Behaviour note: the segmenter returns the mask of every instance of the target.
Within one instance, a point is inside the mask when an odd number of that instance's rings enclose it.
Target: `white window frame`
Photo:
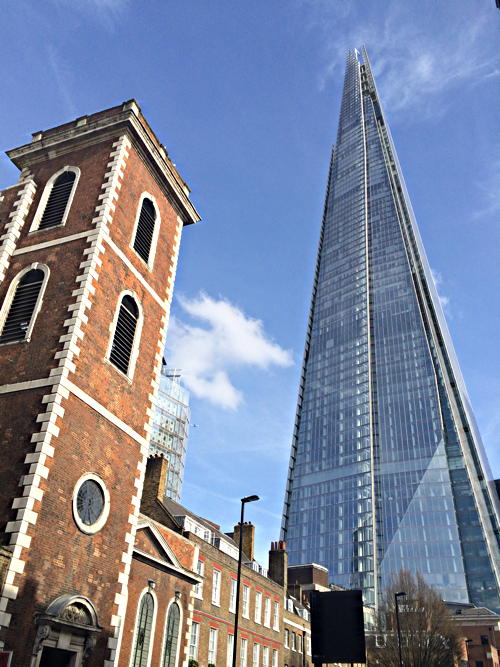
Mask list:
[[[163,638],[162,651],[160,665],[164,664],[165,653],[166,643],[166,635],[167,629],[168,617],[172,604],[176,604],[179,609],[179,629],[177,641],[175,665],[178,666],[179,662],[179,658],[183,647],[181,641],[182,641],[183,613],[183,609],[179,599],[175,598],[172,598],[169,603],[166,611]]]
[[[295,631],[292,630],[291,633],[291,645],[290,647],[292,651],[296,651],[296,635]]]
[[[272,667],[278,667],[278,658],[279,658],[277,649],[273,649],[272,652]]]
[[[269,646],[263,646],[263,652],[262,667],[269,667],[269,659],[270,651]]]
[[[284,644],[285,648],[289,648],[290,646],[289,640],[290,636],[290,632],[288,628],[285,628],[284,631]]]
[[[261,624],[262,620],[262,595],[263,595],[261,591],[256,591],[255,594],[255,608],[254,619],[255,623]]]
[[[217,568],[213,568],[212,585],[212,605],[220,606],[221,582],[222,575],[221,570]]]
[[[208,664],[217,665],[217,653],[218,633],[218,629],[210,626],[209,630],[209,634],[208,649],[207,660]]]
[[[250,600],[250,586],[246,584],[243,584],[242,599],[242,617],[247,619],[249,618]]]
[[[230,581],[230,585],[229,608],[229,612],[234,613],[236,612],[236,605],[237,583],[237,579],[231,577]]]
[[[271,597],[266,595],[265,597],[264,595],[264,626],[269,628],[270,627],[271,617]]]
[[[188,648],[188,659],[193,658],[191,659],[197,660],[198,656],[199,645],[200,629],[200,623],[196,621],[192,621],[191,625]],[[194,637],[194,642],[192,641]],[[193,629],[196,627],[196,630]]]
[[[247,667],[248,653],[248,640],[245,638],[241,638],[240,645],[240,667]]]
[[[121,376],[125,378],[131,383],[134,375],[137,359],[139,355],[140,342],[144,318],[142,305],[137,294],[130,290],[123,290],[120,294],[116,303],[114,317],[109,327],[110,336],[109,337],[108,348],[105,357],[105,361],[111,365]],[[129,361],[129,365],[127,374],[123,373],[110,359],[111,350],[122,300],[124,296],[129,296],[133,298],[138,308],[139,314],[137,322]]]
[[[275,631],[279,631],[279,611],[280,603],[276,601],[274,601],[273,616],[273,628]]]
[[[43,298],[47,283],[50,276],[50,270],[48,266],[38,262],[34,262],[20,271],[16,275],[12,280],[6,293],[3,304],[0,308],[0,333],[3,331],[4,325],[9,313],[19,283],[25,274],[32,270],[43,270],[44,276],[32,314],[29,324],[26,330],[24,339],[15,341],[0,343],[1,346],[5,345],[9,345],[26,342],[30,342],[35,323],[43,302]]]
[[[227,648],[226,663],[226,667],[232,667],[233,648],[234,646],[234,634],[228,632],[227,637]]]
[[[151,631],[150,635],[151,639],[149,649],[147,661],[147,667],[150,667],[152,658],[155,636],[155,629],[158,606],[158,600],[155,592],[151,587],[147,587],[142,590],[138,600],[136,611],[132,644],[131,648],[129,666],[133,667],[134,653],[134,649],[136,644],[138,629],[139,613],[143,597],[148,593],[152,595],[153,599],[153,617],[151,625]]]
[[[96,533],[102,529],[108,518],[110,510],[110,494],[104,482],[100,477],[93,473],[86,473],[78,479],[73,491],[72,506],[74,520],[78,527],[83,533],[91,535]],[[85,524],[80,518],[77,507],[77,500],[78,492],[83,483],[88,480],[92,480],[98,484],[103,494],[104,500],[104,505],[103,510],[100,516],[94,524],[90,525]]]
[[[194,591],[194,596],[199,599],[203,599],[203,580],[195,584]],[[205,563],[199,557],[197,561],[196,569],[196,573],[202,577],[204,576],[204,569]]]
[[[256,642],[253,643],[252,658],[252,667],[259,667],[260,651],[260,645]]]
[[[144,190],[140,197],[135,219],[131,240],[129,246],[142,263],[146,265],[150,271],[153,268],[161,221],[160,212],[155,197]],[[147,262],[141,257],[135,249],[134,244],[143,203],[145,199],[149,199],[152,203],[156,213],[154,230],[151,241],[151,245],[148,260]]]
[[[37,210],[35,214],[31,225],[29,229],[29,233],[40,231],[47,231],[65,226],[69,212],[80,177],[81,171],[78,167],[67,165],[51,176],[46,184],[40,199]],[[58,177],[68,171],[75,173],[75,178],[72,187],[61,222],[57,225],[52,226],[45,229],[39,230],[39,226],[54,184]]]

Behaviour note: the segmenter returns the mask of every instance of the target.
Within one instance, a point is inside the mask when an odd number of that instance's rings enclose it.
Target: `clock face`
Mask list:
[[[100,517],[104,509],[105,500],[103,491],[100,485],[95,481],[91,479],[86,479],[81,485],[77,493],[76,504],[76,508],[80,519],[85,525],[90,526],[94,524]]]

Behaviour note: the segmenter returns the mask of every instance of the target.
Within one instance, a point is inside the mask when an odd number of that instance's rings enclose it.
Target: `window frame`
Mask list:
[[[243,584],[242,597],[242,617],[246,619],[250,619],[250,586],[247,584]]]
[[[160,212],[155,197],[148,192],[144,191],[140,196],[135,218],[132,234],[129,246],[142,263],[147,266],[149,270],[153,269],[161,221]],[[153,233],[149,252],[148,261],[145,261],[134,247],[140,216],[142,209],[143,203],[145,199],[149,199],[153,205],[156,214]]]
[[[237,578],[231,576],[230,580],[229,601],[228,609],[230,613],[236,613],[236,608],[237,586]]]
[[[275,600],[273,606],[273,630],[275,631],[279,631],[279,620],[280,616],[279,612],[280,604],[279,602]]]
[[[44,294],[50,275],[50,270],[48,266],[38,262],[34,262],[17,273],[12,280],[6,293],[3,303],[0,308],[0,336],[6,321],[19,283],[24,276],[32,270],[41,270],[45,273],[31,316],[30,321],[25,333],[25,338],[21,340],[2,342],[0,346],[11,345],[18,343],[26,343],[30,342],[37,317],[41,309]]]
[[[74,487],[72,501],[73,518],[80,531],[88,535],[92,535],[100,531],[106,523],[110,512],[110,494],[105,483],[99,476],[94,473],[86,473],[79,478]],[[81,519],[78,513],[77,502],[78,493],[81,486],[88,480],[94,481],[100,488],[103,494],[104,500],[104,505],[103,510],[97,521],[90,525],[85,524]]]
[[[263,623],[264,627],[270,628],[271,626],[271,596],[265,594],[264,599],[264,621]]]
[[[201,582],[197,582],[194,587],[193,592],[194,596],[198,599],[203,599],[203,587],[204,581],[202,580]],[[204,578],[205,561],[200,558],[198,558],[196,566],[196,573],[203,578]]]
[[[263,595],[261,591],[255,591],[255,603],[254,618],[254,622],[258,624],[262,624],[262,601]]]
[[[212,578],[212,590],[211,601],[213,605],[221,607],[220,606],[221,587],[222,573],[219,568],[213,567]]]
[[[28,233],[49,231],[51,229],[56,229],[65,226],[72,204],[76,190],[81,174],[80,168],[72,165],[67,165],[52,175],[47,181],[43,191],[36,211]],[[38,229],[47,205],[55,181],[63,174],[68,171],[72,172],[76,175],[68,198],[63,216],[60,223],[43,229]]]
[[[218,629],[209,625],[208,649],[207,652],[207,665],[212,664],[217,665],[218,636]],[[213,644],[211,647],[212,638],[214,638]],[[210,659],[212,653],[213,660]]]
[[[247,667],[248,663],[248,639],[244,637],[243,636],[240,640],[240,662],[239,660],[240,667]],[[243,646],[244,648],[246,650],[243,650]]]
[[[228,667],[232,667],[232,661],[234,646],[234,634],[230,632],[227,633],[226,650],[226,666]],[[229,639],[232,638],[231,640]]]
[[[189,639],[188,646],[188,660],[191,659],[197,660],[198,656],[200,636],[200,623],[197,621],[192,621],[190,629]],[[192,643],[193,633],[193,626],[198,626],[195,634],[195,641],[196,642]]]
[[[262,667],[270,667],[270,647],[266,645],[263,646],[262,657]]]
[[[138,600],[134,624],[133,640],[131,645],[131,649],[129,667],[134,667],[134,656],[138,634],[138,624],[140,611],[143,598],[148,594],[152,595],[153,601],[153,615],[151,623],[150,640],[146,666],[150,667],[152,658],[154,643],[156,621],[158,606],[158,602],[156,592],[149,587],[147,587],[142,590]]]
[[[137,294],[130,290],[124,290],[119,295],[116,303],[114,316],[109,328],[110,335],[107,349],[105,357],[105,361],[109,363],[116,371],[130,383],[132,382],[138,357],[144,317],[142,305]],[[116,326],[118,321],[119,313],[122,301],[125,296],[130,296],[136,303],[139,312],[129,359],[128,370],[126,374],[111,361],[110,356],[116,330]]]
[[[178,628],[177,643],[175,651],[175,667],[177,667],[179,663],[179,658],[181,651],[178,649],[182,648],[180,642],[182,633],[183,615],[183,611],[182,606],[177,598],[172,598],[169,603],[166,611],[163,638],[162,651],[160,665],[164,667],[164,665],[166,654],[166,646],[168,622],[170,611],[173,605],[176,605],[179,611],[179,623]]]
[[[252,667],[259,667],[260,657],[260,645],[259,643],[254,641],[253,643],[252,650]]]

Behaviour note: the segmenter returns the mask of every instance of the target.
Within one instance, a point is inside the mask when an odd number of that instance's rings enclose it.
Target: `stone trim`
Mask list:
[[[23,186],[18,193],[18,198],[11,213],[9,215],[10,221],[4,226],[4,232],[0,238],[1,245],[0,248],[0,283],[4,280],[11,258],[15,251],[16,245],[20,235],[35,194],[36,186],[34,179],[29,179],[18,184],[18,186]]]
[[[162,309],[166,310],[168,307],[168,302],[160,297],[146,280],[142,274],[134,267],[132,263],[121,250],[108,235],[104,235],[103,239],[133,274],[148,292],[155,300]]]
[[[73,241],[82,238],[86,238],[90,236],[95,235],[95,231],[93,230],[79,233],[58,238],[53,240],[40,243],[16,249],[13,253],[14,256],[27,253]]]
[[[59,435],[58,421],[64,416],[63,400],[69,397],[69,389],[64,386],[70,374],[76,370],[74,360],[80,353],[78,343],[84,336],[83,328],[88,321],[87,312],[92,306],[91,298],[95,293],[93,282],[97,282],[102,261],[98,255],[104,251],[102,236],[108,232],[115,206],[114,201],[118,196],[131,143],[125,135],[114,142],[104,183],[101,187],[105,195],[96,208],[96,215],[92,221],[95,226],[95,234],[88,237],[90,245],[85,254],[89,257],[79,265],[83,272],[76,279],[77,289],[72,292],[76,302],[68,306],[70,317],[63,323],[68,332],[59,338],[64,348],[54,354],[59,366],[50,371],[49,376],[53,383],[50,394],[44,395],[45,412],[39,413],[36,420],[40,425],[40,431],[33,434],[31,440],[35,445],[35,451],[26,455],[25,464],[30,466],[27,474],[21,477],[19,486],[24,487],[22,496],[14,499],[12,507],[17,510],[16,519],[7,524],[6,533],[11,533],[9,548],[12,552],[12,557],[0,598],[0,626],[10,626],[11,614],[6,611],[9,599],[16,599],[19,587],[15,584],[16,575],[23,572],[25,564],[23,550],[30,547],[31,539],[29,534],[30,524],[36,524],[38,514],[34,510],[35,503],[43,499],[43,491],[40,487],[40,481],[47,478],[49,473],[48,460],[54,456],[54,447],[50,441]],[[34,191],[29,182],[23,191],[27,200]],[[22,196],[18,208],[26,216],[27,206]]]

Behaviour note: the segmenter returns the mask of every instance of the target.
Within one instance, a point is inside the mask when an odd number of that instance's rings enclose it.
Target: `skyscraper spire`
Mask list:
[[[492,479],[414,217],[365,48],[348,53],[337,139],[332,155],[313,290],[283,516],[283,537],[287,540],[291,564],[315,561],[327,566],[333,581],[346,587],[362,588],[366,603],[375,605],[385,584],[401,567],[421,574],[448,601],[471,602],[499,611],[500,556],[498,506],[486,480]]]

